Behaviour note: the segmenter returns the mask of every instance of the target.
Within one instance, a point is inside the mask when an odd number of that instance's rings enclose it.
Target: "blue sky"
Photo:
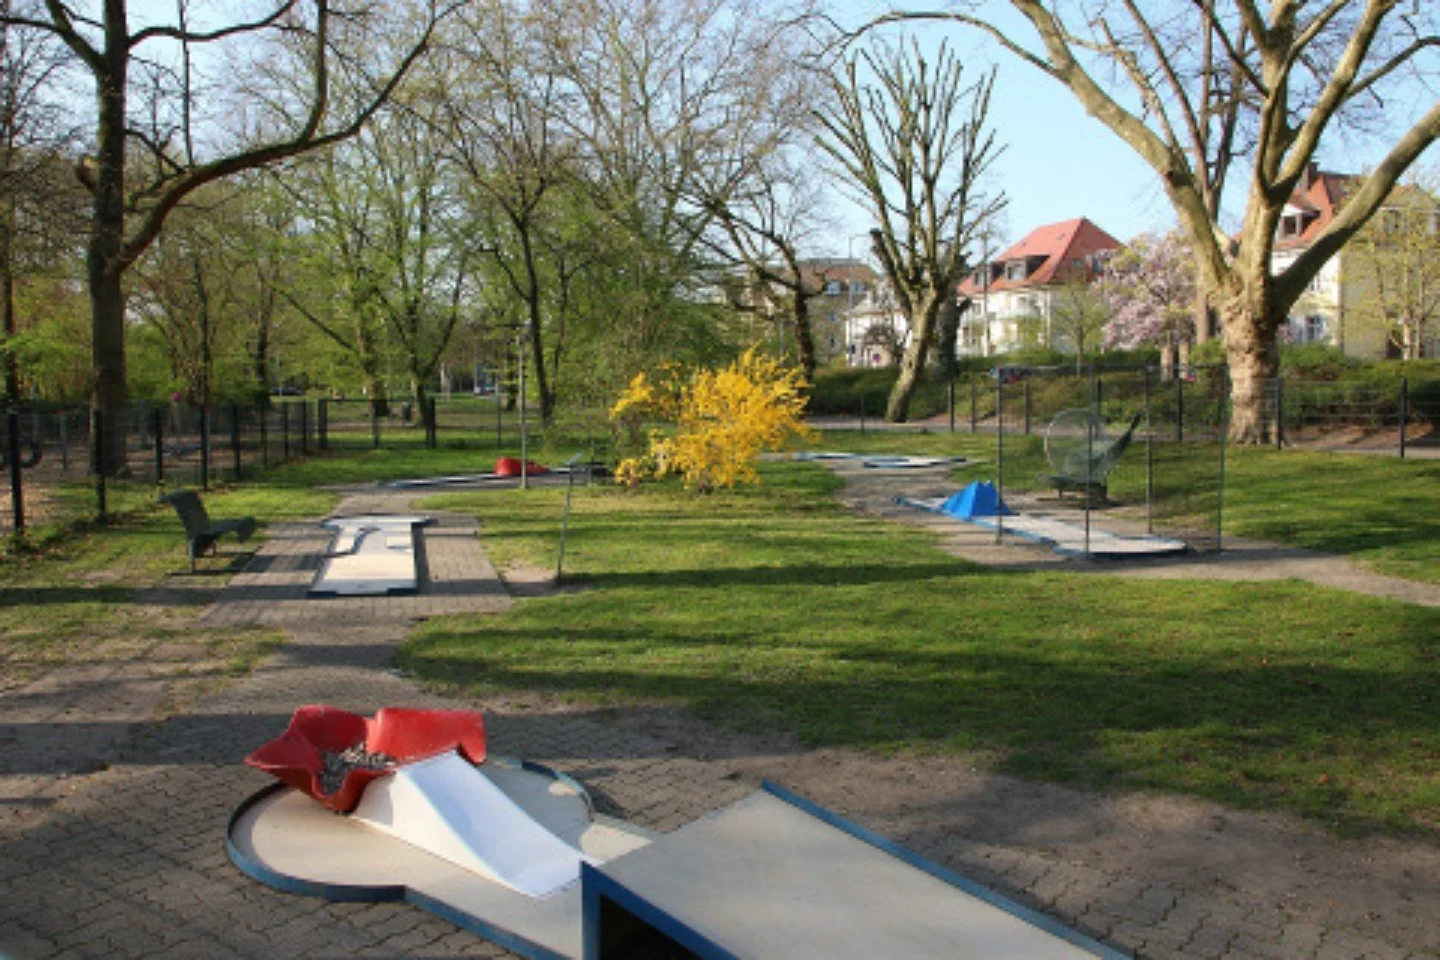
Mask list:
[[[1174,225],[1174,214],[1153,172],[1125,144],[1099,122],[1089,118],[1067,90],[1037,70],[995,50],[993,44],[973,32],[930,22],[912,28],[928,46],[946,36],[967,67],[967,76],[977,76],[992,63],[1000,67],[989,118],[1006,150],[996,166],[996,181],[1010,199],[1001,235],[1010,242],[1043,224],[1084,216],[1123,241],[1145,231],[1163,231]],[[1388,143],[1371,141],[1345,142],[1336,135],[1322,145],[1318,158],[1323,169],[1357,173],[1376,162]],[[840,23],[853,27],[892,5],[868,0],[839,0],[834,5]],[[1396,123],[1413,122],[1435,99],[1435,93],[1418,88],[1416,96],[1391,109]],[[848,202],[841,202],[836,209],[846,235],[866,231],[871,218]],[[832,253],[845,254],[847,245],[858,254],[866,244],[846,237]],[[904,4],[911,9],[944,10],[945,0]],[[1440,166],[1440,149],[1432,147],[1418,166]]]

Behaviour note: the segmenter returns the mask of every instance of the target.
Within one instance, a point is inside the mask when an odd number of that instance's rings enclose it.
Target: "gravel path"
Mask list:
[[[205,611],[208,623],[278,625],[288,642],[248,678],[202,696],[176,697],[190,681],[165,668],[162,651],[137,650],[121,669],[51,673],[0,693],[0,830],[0,952],[15,957],[393,957],[506,956],[503,950],[408,905],[340,905],[276,893],[239,873],[226,859],[222,832],[231,809],[268,779],[240,764],[245,753],[283,728],[294,706],[317,701],[367,713],[386,705],[478,707],[485,710],[493,750],[554,765],[587,783],[602,810],[666,831],[744,796],[767,776],[959,871],[1145,957],[1435,957],[1440,938],[1440,849],[1390,839],[1340,840],[1285,817],[1259,816],[1181,799],[1140,795],[1110,797],[1018,781],[975,769],[963,759],[878,758],[846,751],[806,751],[785,740],[734,736],[668,707],[589,710],[524,692],[473,703],[428,694],[391,668],[392,653],[416,619],[447,611],[501,612],[513,602],[480,548],[473,519],[440,514],[425,543],[433,587],[410,599],[305,601],[298,598],[325,542],[310,525],[275,529],[257,558]],[[370,492],[348,498],[336,513],[411,512],[408,495]],[[181,703],[156,722],[157,702]]]

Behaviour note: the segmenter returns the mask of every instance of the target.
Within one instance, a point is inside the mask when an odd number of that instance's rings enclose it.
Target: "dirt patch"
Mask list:
[[[563,579],[557,583],[554,569],[540,567],[517,561],[497,571],[508,593],[515,598],[532,598],[571,594],[589,590],[592,586],[586,582]]]

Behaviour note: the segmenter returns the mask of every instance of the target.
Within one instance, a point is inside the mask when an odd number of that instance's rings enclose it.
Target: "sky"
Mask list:
[[[966,65],[966,78],[977,76],[993,62],[999,67],[989,118],[1006,150],[996,165],[996,181],[1010,199],[999,235],[1012,243],[1039,226],[1083,216],[1124,242],[1143,232],[1164,232],[1175,225],[1175,216],[1155,174],[1129,147],[1097,120],[1090,119],[1068,91],[1036,69],[998,51],[991,42],[959,27],[927,22],[914,29],[928,46],[945,36]],[[1322,145],[1318,158],[1323,169],[1347,173],[1360,172],[1378,160],[1387,144],[1372,142],[1346,143],[1334,136]],[[850,201],[837,203],[837,214],[846,237],[830,244],[832,255],[860,254],[869,247],[862,237],[872,218]],[[892,6],[868,0],[843,0],[834,4],[837,20],[849,28]],[[1423,91],[1394,108],[1397,122],[1412,121],[1435,100],[1434,94]],[[1432,147],[1417,166],[1440,167],[1440,148]],[[910,9],[945,9],[944,0],[903,4]]]

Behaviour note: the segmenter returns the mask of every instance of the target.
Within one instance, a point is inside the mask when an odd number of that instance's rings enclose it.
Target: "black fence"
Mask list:
[[[496,397],[433,397],[422,411],[407,403],[327,398],[278,398],[267,406],[224,405],[209,409],[187,404],[130,403],[114,421],[124,440],[105,439],[105,449],[123,448],[124,466],[101,473],[94,468],[95,432],[105,426],[85,408],[33,404],[0,416],[0,465],[9,497],[0,513],[0,535],[10,535],[43,526],[80,524],[154,500],[157,489],[209,489],[212,485],[240,480],[297,458],[379,449],[420,451],[442,447],[513,453],[527,446],[531,456],[559,435],[586,450],[589,457],[603,456],[609,445],[608,426],[601,412],[573,413],[542,429],[537,411],[507,405]]]
[[[1404,376],[1393,381],[1306,381],[1283,378],[1266,383],[1264,419],[1270,429],[1271,440],[1276,447],[1396,455],[1403,458],[1417,449],[1440,447],[1440,382],[1428,379],[1415,382]]]

